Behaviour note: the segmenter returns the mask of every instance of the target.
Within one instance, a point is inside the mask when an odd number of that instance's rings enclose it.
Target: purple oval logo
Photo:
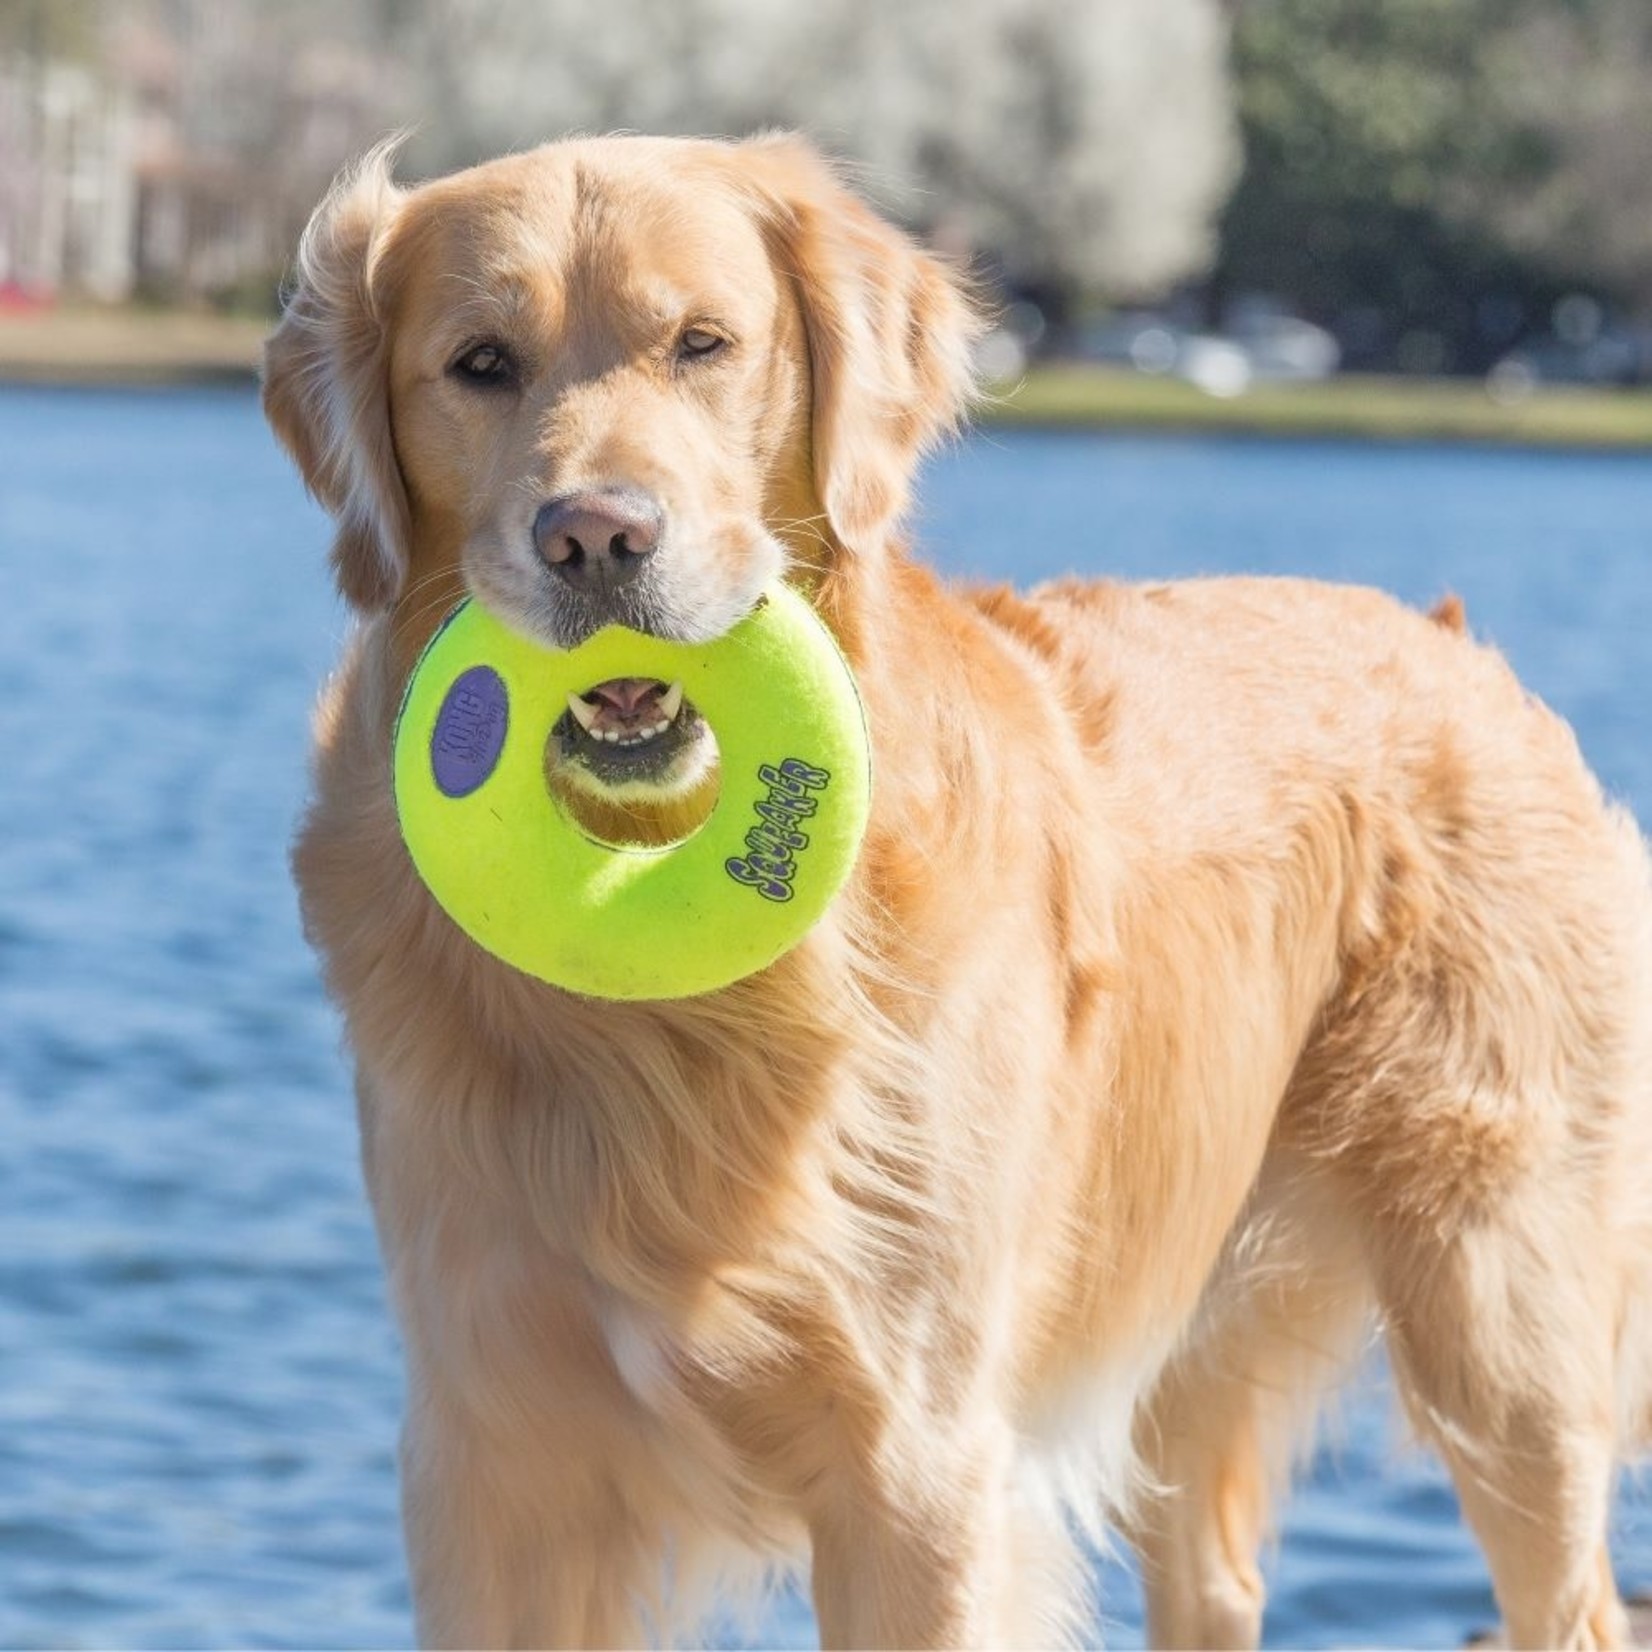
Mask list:
[[[508,718],[508,696],[503,680],[490,666],[480,665],[467,669],[450,686],[437,717],[431,740],[432,772],[438,789],[449,798],[461,798],[477,790],[495,770],[504,743]]]

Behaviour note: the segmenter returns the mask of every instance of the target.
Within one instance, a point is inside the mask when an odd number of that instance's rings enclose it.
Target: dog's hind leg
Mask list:
[[[1188,1343],[1166,1369],[1137,1421],[1138,1454],[1151,1482],[1128,1526],[1141,1565],[1150,1643],[1156,1647],[1255,1647],[1260,1637],[1264,1591],[1257,1558],[1294,1453],[1309,1444],[1321,1394],[1353,1363],[1369,1325],[1370,1287],[1344,1227],[1311,1218],[1300,1181],[1290,1197],[1291,1211],[1268,1207],[1265,1184],[1211,1283]]]
[[[1453,1474],[1463,1511],[1485,1552],[1511,1647],[1591,1648],[1627,1645],[1628,1627],[1605,1552],[1616,1446],[1615,1341],[1623,1304],[1614,1237],[1602,1221],[1596,1192],[1584,1176],[1550,1164],[1541,1173],[1542,1187],[1509,1187],[1495,1205],[1449,1223],[1385,1224],[1377,1274],[1396,1377],[1415,1424],[1440,1450]]]
[[[1153,1399],[1143,1456],[1160,1487],[1132,1521],[1130,1534],[1142,1570],[1149,1644],[1157,1648],[1257,1647],[1265,1595],[1256,1558],[1268,1515],[1271,1473],[1262,1406],[1246,1381],[1224,1381],[1181,1364],[1165,1375]]]

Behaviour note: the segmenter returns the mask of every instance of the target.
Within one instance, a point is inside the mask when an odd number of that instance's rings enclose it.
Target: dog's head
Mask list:
[[[839,571],[873,566],[904,506],[920,452],[955,422],[967,394],[976,316],[951,273],[859,202],[805,143],[784,136],[739,143],[631,138],[563,142],[407,190],[391,182],[389,149],[378,150],[333,189],[304,234],[293,295],[266,352],[265,411],[316,495],[338,520],[333,561],[343,594],[360,610],[398,608],[397,626],[424,635],[462,588],[544,643],[570,647],[609,622],[683,641],[709,641],[733,626],[789,564]],[[617,793],[633,781],[656,785],[690,753],[667,686],[628,679],[597,688],[566,740]]]

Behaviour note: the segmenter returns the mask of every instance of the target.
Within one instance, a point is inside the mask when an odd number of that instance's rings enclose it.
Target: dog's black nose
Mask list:
[[[539,508],[532,527],[535,548],[552,571],[574,588],[592,595],[617,588],[634,578],[646,558],[657,549],[664,517],[659,504],[648,494],[632,487],[582,491],[551,499]]]

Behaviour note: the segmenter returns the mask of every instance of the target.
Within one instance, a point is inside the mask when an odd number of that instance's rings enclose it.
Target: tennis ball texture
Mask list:
[[[551,649],[518,635],[473,600],[461,604],[427,646],[410,680],[394,732],[394,792],[401,830],[417,872],[448,915],[481,947],[522,971],[575,993],[614,1000],[672,999],[713,991],[765,967],[797,944],[820,918],[852,870],[870,811],[870,752],[863,710],[852,674],[835,641],[802,596],[780,585],[728,634],[708,644],[678,644],[613,626],[569,650]],[[552,800],[543,774],[547,740],[569,697],[613,677],[677,679],[716,737],[721,764],[721,793],[707,822],[684,842],[665,849],[616,848],[590,839]]]

